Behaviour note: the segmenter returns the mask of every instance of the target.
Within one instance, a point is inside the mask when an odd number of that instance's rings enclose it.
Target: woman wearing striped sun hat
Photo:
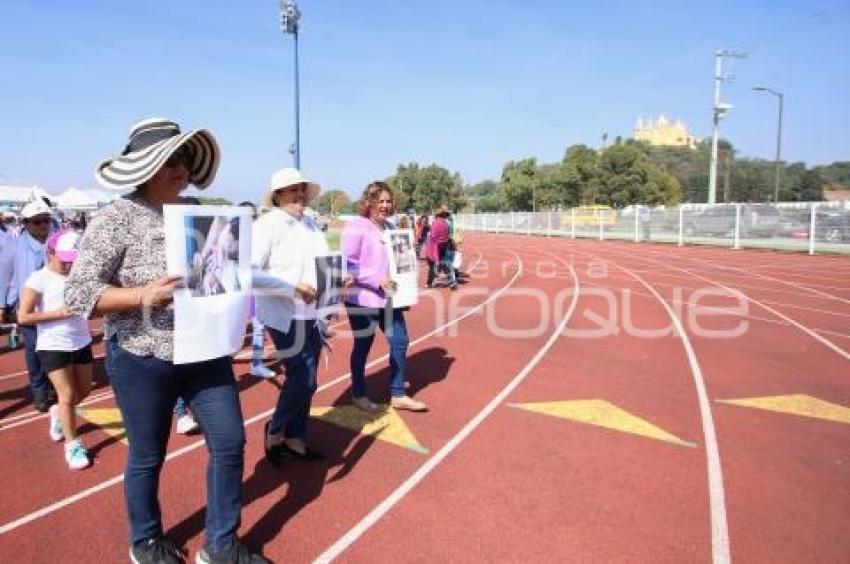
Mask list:
[[[162,119],[146,119],[131,128],[129,141],[120,156],[105,159],[96,166],[95,178],[107,188],[134,191],[100,210],[82,238],[78,257],[66,283],[65,298],[68,311],[81,316],[104,315],[110,381],[127,431],[129,450],[124,486],[131,533],[130,560],[135,563],[182,564],[182,553],[163,534],[158,495],[159,475],[164,461],[173,408],[179,396],[188,403],[204,435],[210,455],[207,469],[206,544],[196,556],[196,563],[264,563],[268,560],[248,550],[235,537],[240,521],[245,432],[231,361],[228,356],[191,364],[173,364],[174,327],[173,292],[182,279],[166,275],[165,236],[162,205],[190,203],[179,194],[191,183],[202,189],[213,181],[219,164],[219,149],[213,134],[202,128],[183,133],[175,122]]]

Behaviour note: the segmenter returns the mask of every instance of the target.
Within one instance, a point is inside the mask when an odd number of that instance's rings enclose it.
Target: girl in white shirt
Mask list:
[[[75,406],[88,395],[91,388],[92,368],[91,336],[86,320],[81,317],[69,314],[65,306],[64,293],[66,277],[76,256],[80,234],[71,230],[60,230],[52,234],[47,240],[47,263],[45,267],[32,273],[27,279],[21,292],[18,316],[19,323],[38,326],[37,353],[44,369],[57,391],[58,404],[51,406],[49,432],[51,439],[58,442],[65,438],[65,457],[70,469],[82,469],[90,464],[86,450],[77,435]]]

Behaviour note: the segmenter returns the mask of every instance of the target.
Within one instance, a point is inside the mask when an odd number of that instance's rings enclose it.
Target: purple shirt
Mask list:
[[[349,304],[370,307],[380,308],[386,306],[386,295],[380,286],[381,282],[389,276],[389,260],[385,243],[381,230],[369,219],[362,217],[357,217],[347,222],[341,237],[341,251],[346,259],[348,274],[355,278],[355,283],[345,301]]]

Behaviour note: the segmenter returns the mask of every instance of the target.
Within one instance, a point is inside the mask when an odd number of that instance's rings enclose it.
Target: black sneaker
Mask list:
[[[237,540],[230,548],[220,552],[214,553],[208,552],[205,548],[196,554],[195,563],[198,564],[271,564],[271,561],[258,554],[253,553]]]
[[[133,564],[184,564],[183,555],[173,542],[163,537],[149,539],[136,543],[131,546],[129,551],[130,559]]]
[[[34,401],[34,405],[35,409],[39,412],[44,413],[48,412],[50,405],[46,398],[40,398],[35,400]]]

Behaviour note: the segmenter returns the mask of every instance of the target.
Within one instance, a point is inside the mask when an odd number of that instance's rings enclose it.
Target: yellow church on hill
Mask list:
[[[640,116],[636,123],[634,133],[634,140],[643,141],[655,146],[686,146],[690,148],[695,148],[700,139],[690,134],[681,120],[677,120],[673,123],[669,122],[665,116],[661,114],[658,119],[654,121],[650,118],[645,120]]]

